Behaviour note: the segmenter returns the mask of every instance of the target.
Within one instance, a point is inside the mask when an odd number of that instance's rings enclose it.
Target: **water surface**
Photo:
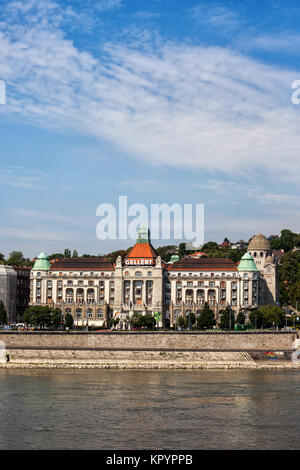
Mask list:
[[[0,449],[197,449],[299,449],[300,431],[300,371],[257,371],[253,370],[225,371],[196,371],[80,370],[0,370]]]

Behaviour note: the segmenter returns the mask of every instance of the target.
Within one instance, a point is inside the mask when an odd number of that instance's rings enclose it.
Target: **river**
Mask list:
[[[126,370],[98,370],[0,370],[0,449],[153,449],[157,450],[206,449],[298,449],[300,437],[300,371],[293,370],[273,371],[259,370],[195,371],[181,370],[152,371]]]

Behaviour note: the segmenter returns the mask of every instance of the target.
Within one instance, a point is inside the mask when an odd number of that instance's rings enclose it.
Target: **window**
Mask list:
[[[193,275],[193,273],[189,273],[189,277],[192,277]]]
[[[149,272],[147,273],[148,277],[152,277],[152,272],[151,271],[147,271]]]
[[[97,318],[103,318],[103,310],[102,309],[98,309],[97,312]]]
[[[211,273],[211,277],[214,277],[214,273]]]
[[[39,272],[37,272],[37,277],[41,277],[41,273]]]
[[[67,283],[67,285],[73,285],[73,281],[72,280],[68,280]]]
[[[129,271],[126,271],[125,274],[125,276],[129,276],[130,275]]]
[[[138,271],[135,273],[136,278],[137,277],[142,277],[142,272]]]

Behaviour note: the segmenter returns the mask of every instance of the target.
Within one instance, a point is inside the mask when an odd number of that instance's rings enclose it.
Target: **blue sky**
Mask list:
[[[58,0],[4,0],[0,15],[0,79],[6,82],[7,105],[0,105],[0,181],[1,201],[0,252],[7,254],[15,248],[32,257],[42,250],[50,254],[68,247],[82,252],[101,253],[130,245],[132,241],[99,241],[96,236],[96,208],[101,203],[117,204],[118,195],[128,195],[128,203],[205,203],[205,239],[221,241],[226,235],[234,241],[260,232],[269,235],[288,227],[299,232],[299,154],[300,107],[292,103],[292,81],[300,79],[299,61],[300,51],[300,5],[293,1],[245,1],[113,0],[76,1]]]

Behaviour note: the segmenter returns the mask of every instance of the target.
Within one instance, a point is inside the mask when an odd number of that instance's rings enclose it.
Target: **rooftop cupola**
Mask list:
[[[44,252],[42,252],[38,257],[32,269],[32,270],[37,271],[48,271],[50,268],[50,263],[48,259],[48,258]]]
[[[138,234],[137,243],[150,243],[150,230],[146,227],[140,227],[138,230]]]
[[[250,253],[246,253],[242,258],[238,266],[238,270],[241,271],[258,271],[257,267],[253,258],[251,254]]]

